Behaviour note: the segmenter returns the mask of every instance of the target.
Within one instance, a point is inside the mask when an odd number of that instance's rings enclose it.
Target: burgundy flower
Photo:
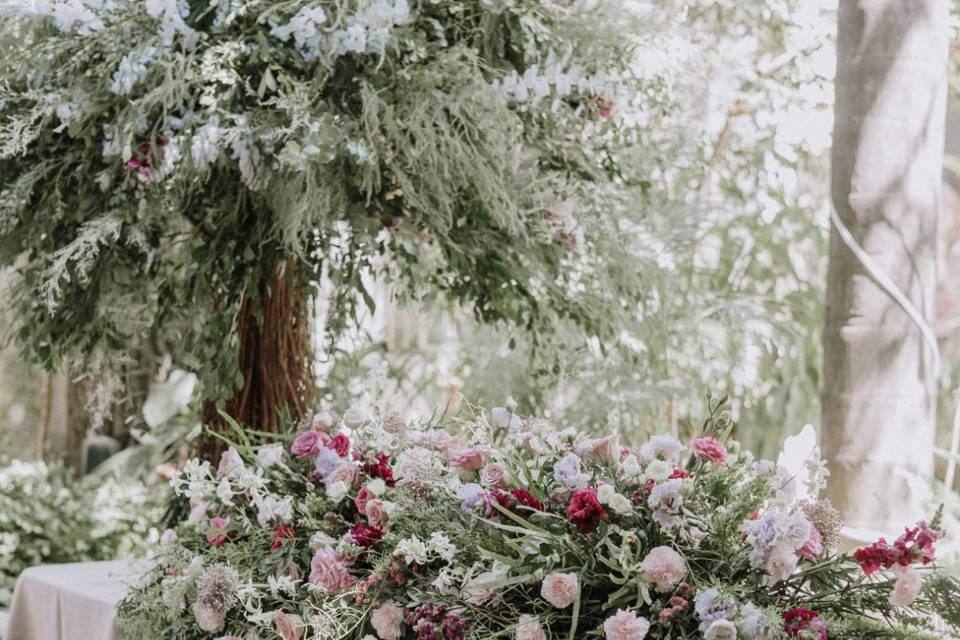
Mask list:
[[[362,469],[368,476],[376,478],[382,478],[388,486],[394,486],[395,483],[392,470],[389,466],[389,457],[383,453],[376,453],[375,458],[365,462]]]
[[[380,529],[361,523],[356,523],[350,530],[349,534],[354,543],[363,548],[371,548],[377,546],[382,539],[384,534]]]
[[[346,458],[350,449],[350,445],[349,438],[343,434],[337,434],[330,439],[326,446],[334,451],[342,458]]]
[[[296,528],[290,525],[281,524],[274,528],[271,548],[270,546],[271,551],[275,551],[281,548],[285,543],[294,539],[296,534]]]
[[[817,640],[828,640],[828,634],[826,625],[819,618],[817,612],[809,609],[801,608],[795,608],[784,612],[783,617],[785,624],[784,628],[788,636],[799,638],[804,631],[810,631],[816,634]],[[806,638],[810,634],[806,634],[802,637]]]
[[[608,519],[608,515],[598,499],[596,489],[589,487],[572,492],[566,511],[567,519],[577,525],[579,531],[584,534],[593,532],[597,527],[600,521]]]
[[[529,491],[523,488],[510,489],[510,493],[517,503],[536,511],[543,511],[543,504]]]

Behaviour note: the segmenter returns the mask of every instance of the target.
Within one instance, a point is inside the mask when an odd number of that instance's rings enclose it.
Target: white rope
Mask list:
[[[835,208],[831,206],[831,221],[842,240],[877,283],[904,311],[918,327],[933,356],[933,371],[935,379],[939,378],[941,367],[941,358],[935,333],[918,309],[865,251],[857,241],[839,216]],[[950,451],[945,451],[940,448],[935,448],[935,453],[947,459],[947,467],[945,477],[946,490],[952,490],[957,464],[960,457],[960,396],[958,396],[953,420]]]

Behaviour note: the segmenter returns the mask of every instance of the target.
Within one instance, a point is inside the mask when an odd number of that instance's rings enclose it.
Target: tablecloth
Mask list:
[[[146,567],[143,563],[126,561],[110,561],[36,566],[25,570],[18,578],[14,593],[4,640],[117,640],[118,634],[114,624],[117,606],[127,591],[145,572]]]

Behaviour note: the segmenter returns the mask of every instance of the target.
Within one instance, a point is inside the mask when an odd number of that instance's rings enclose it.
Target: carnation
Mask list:
[[[669,591],[679,584],[686,574],[686,566],[683,557],[672,548],[665,546],[659,546],[650,550],[641,563],[640,567],[642,580],[655,584],[659,590],[664,592]]]
[[[547,640],[547,636],[539,622],[535,616],[525,614],[520,616],[515,631],[514,640]]]
[[[585,488],[572,492],[566,512],[567,518],[576,525],[580,533],[591,533],[596,529],[600,521],[607,520],[608,515],[598,499],[596,490],[592,488]]]
[[[397,640],[401,637],[402,633],[403,610],[392,601],[388,601],[379,607],[373,610],[370,617],[370,623],[381,640]]]
[[[615,615],[607,619],[603,625],[603,629],[606,640],[643,640],[647,635],[650,625],[646,618],[640,617],[631,612],[622,610],[618,610]]]
[[[579,595],[579,581],[576,574],[568,573],[551,573],[544,578],[541,587],[541,596],[554,607],[562,609],[568,607],[576,600]]]
[[[704,635],[704,640],[737,640],[737,627],[730,621],[721,619],[712,622]]]
[[[316,551],[311,562],[311,572],[309,578],[309,582],[316,585],[329,594],[336,594],[352,586],[355,580],[347,571],[332,547],[326,546]]]
[[[713,437],[705,436],[694,439],[691,443],[691,448],[696,456],[706,459],[715,464],[724,464],[727,459],[727,451],[724,445]]]

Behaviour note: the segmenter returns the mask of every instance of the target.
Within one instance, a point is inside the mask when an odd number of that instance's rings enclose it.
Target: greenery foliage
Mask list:
[[[662,94],[657,73],[640,76],[632,64],[642,43],[626,33],[651,33],[659,20],[649,12],[643,18],[610,2],[458,1],[223,2],[159,0],[137,3],[107,1],[0,4],[5,37],[20,40],[0,65],[0,264],[13,272],[7,294],[16,306],[15,331],[24,351],[49,367],[101,354],[116,361],[145,341],[176,354],[178,363],[200,373],[208,397],[224,397],[237,383],[237,315],[242,299],[257,297],[257,284],[290,259],[298,277],[331,282],[329,329],[335,336],[370,296],[362,276],[374,270],[397,282],[404,298],[420,300],[442,292],[484,321],[500,321],[532,331],[534,343],[548,342],[557,323],[568,320],[587,334],[614,338],[624,317],[632,316],[642,279],[625,260],[635,246],[621,208],[610,209],[610,199],[628,200],[639,179],[623,144],[636,141],[635,110]]]

